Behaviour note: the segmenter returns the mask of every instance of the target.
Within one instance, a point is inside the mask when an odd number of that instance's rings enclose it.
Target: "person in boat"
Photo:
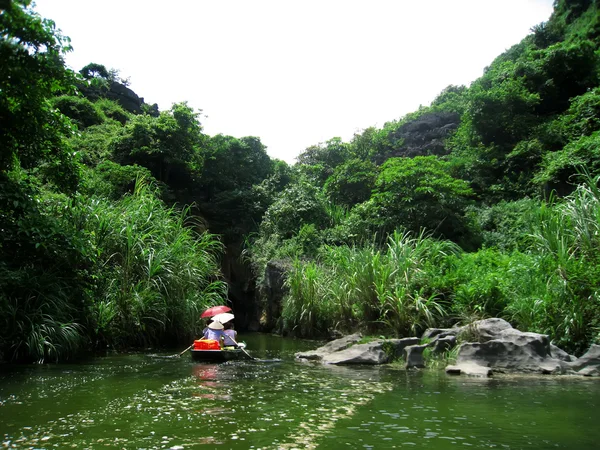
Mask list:
[[[234,330],[232,321],[228,321],[230,322],[225,323],[223,333],[224,331],[224,346],[231,346],[236,347],[238,346],[237,341],[237,332]]]
[[[225,337],[223,324],[217,321],[212,321],[206,328],[202,339],[215,340],[219,343],[222,348],[223,346],[223,341]]]

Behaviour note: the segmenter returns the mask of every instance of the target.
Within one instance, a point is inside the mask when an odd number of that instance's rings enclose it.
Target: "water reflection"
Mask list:
[[[600,385],[598,380],[511,377],[498,379],[477,379],[446,376],[443,372],[422,371],[408,372],[391,368],[325,366],[295,362],[293,354],[317,344],[258,335],[246,339],[250,353],[259,358],[283,358],[280,363],[233,361],[222,364],[199,364],[185,358],[160,358],[147,355],[125,355],[99,359],[87,365],[11,369],[0,376],[0,428],[5,446],[16,448],[132,448],[160,449],[182,446],[186,449],[202,448],[263,449],[312,448],[373,448],[382,449],[408,447],[435,449],[455,447],[526,449],[551,448],[573,449],[594,448],[597,441],[595,412],[600,404]]]

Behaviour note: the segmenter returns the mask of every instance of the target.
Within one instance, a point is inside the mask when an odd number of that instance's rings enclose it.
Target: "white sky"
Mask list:
[[[157,103],[162,111],[176,102],[185,101],[206,115],[202,120],[205,132],[210,135],[221,133],[237,137],[259,136],[270,156],[290,162],[307,147],[336,137],[349,141],[354,133],[370,126],[378,127],[430,103],[443,88],[450,84],[470,84],[495,57],[527,35],[531,27],[550,18],[553,0],[154,0],[34,0],[41,15],[54,20],[65,35],[71,36],[74,51],[67,56],[67,64],[77,71],[92,61],[121,71],[121,77],[131,77],[131,88],[148,103]]]

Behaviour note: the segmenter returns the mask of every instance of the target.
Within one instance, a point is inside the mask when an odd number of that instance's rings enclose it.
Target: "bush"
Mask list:
[[[113,101],[106,98],[99,98],[94,104],[94,105],[98,111],[108,118],[116,121],[123,125],[132,117],[132,114],[124,110],[118,103]]]
[[[94,336],[97,342],[104,342],[113,347],[160,345],[179,343],[199,333],[199,314],[205,307],[225,302],[227,286],[220,278],[218,255],[222,247],[212,234],[195,232],[193,218],[188,216],[189,208],[182,211],[166,208],[158,198],[155,189],[138,180],[134,193],[116,202],[101,200],[91,200],[82,211],[82,220],[96,259],[97,287],[94,297]]]
[[[152,180],[152,176],[148,169],[136,165],[130,166],[122,166],[106,159],[93,169],[86,170],[87,175],[83,182],[83,192],[91,196],[98,198],[102,197],[113,200],[117,200],[126,194],[133,193],[137,180]]]
[[[334,329],[352,330],[359,326],[374,330],[383,328],[393,334],[403,336],[418,334],[428,327],[441,323],[445,311],[440,294],[429,290],[427,270],[439,264],[441,260],[458,249],[449,242],[442,242],[421,236],[414,238],[408,233],[396,233],[389,238],[387,246],[381,250],[371,244],[360,247],[322,247],[318,263],[297,261],[289,278],[290,292],[284,306],[284,327],[304,336],[322,335]]]
[[[471,207],[468,212],[476,226],[475,232],[481,234],[481,242],[484,247],[493,248],[506,252],[516,250],[525,251],[531,244],[532,223],[540,206],[540,201],[526,198],[512,202],[502,201],[490,207]]]
[[[54,107],[60,110],[60,112],[68,117],[81,129],[102,123],[106,118],[98,111],[92,102],[85,98],[81,97],[63,95],[52,100],[52,103]]]
[[[313,224],[318,229],[325,228],[329,221],[326,206],[326,202],[316,187],[304,180],[301,180],[288,186],[268,209],[265,214],[261,227],[266,234],[275,233],[284,238],[289,238],[296,234],[303,225],[308,224]]]

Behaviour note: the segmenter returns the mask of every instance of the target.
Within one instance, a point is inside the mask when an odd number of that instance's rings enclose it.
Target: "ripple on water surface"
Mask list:
[[[0,423],[5,446],[16,448],[135,448],[160,449],[181,446],[185,448],[289,449],[294,448],[413,448],[442,449],[459,447],[525,449],[555,448],[570,449],[594,448],[597,440],[595,411],[600,404],[600,386],[596,380],[521,379],[475,380],[448,377],[438,372],[408,372],[383,368],[352,368],[296,363],[292,358],[293,351],[270,348],[266,341],[261,356],[282,357],[284,361],[271,363],[239,361],[218,365],[192,363],[188,358],[175,359],[153,358],[147,355],[127,355],[102,359],[80,366],[51,366],[12,369],[0,375]],[[294,345],[269,336],[275,346]]]

